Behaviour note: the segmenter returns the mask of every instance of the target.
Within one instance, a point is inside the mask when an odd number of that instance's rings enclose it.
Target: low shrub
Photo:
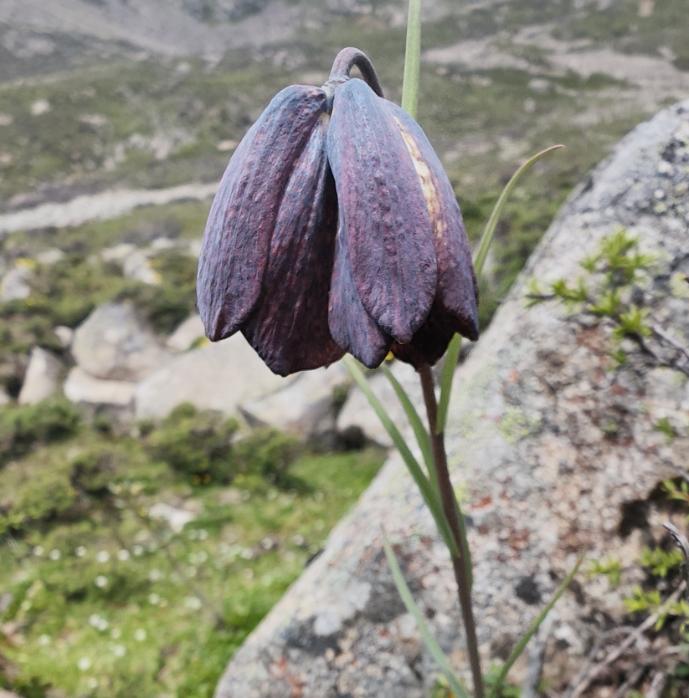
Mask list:
[[[12,459],[26,454],[37,446],[64,439],[75,434],[79,429],[81,422],[80,412],[70,403],[64,399],[53,399],[34,405],[8,407],[0,410],[0,466]]]
[[[232,445],[238,426],[236,421],[211,411],[198,411],[192,404],[184,404],[179,406],[155,429],[147,437],[146,445],[151,456],[164,462],[176,471],[189,475],[196,484],[206,484],[210,482],[229,482],[237,473],[236,463],[232,455]]]

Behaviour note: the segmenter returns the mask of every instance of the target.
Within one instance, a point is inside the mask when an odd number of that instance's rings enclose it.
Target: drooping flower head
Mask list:
[[[347,48],[337,56],[329,80],[322,88],[294,85],[277,94],[239,144],[228,165],[211,208],[199,262],[197,285],[198,306],[209,338],[218,341],[240,330],[273,372],[283,375],[327,365],[349,351],[370,368],[379,365],[389,351],[411,364],[436,363],[456,331],[473,340],[478,337],[477,290],[466,233],[451,184],[422,129],[407,113],[384,97],[369,59],[357,49]],[[349,76],[353,66],[359,67],[363,80]]]

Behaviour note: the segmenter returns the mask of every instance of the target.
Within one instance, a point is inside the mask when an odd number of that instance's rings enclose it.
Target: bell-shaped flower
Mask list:
[[[337,211],[334,185],[325,154],[328,97],[322,89],[297,85],[282,90],[271,102],[243,139],[230,160],[211,208],[199,262],[197,284],[197,303],[208,337],[215,341],[228,337],[240,329],[265,362],[274,372],[284,375],[329,364],[341,357],[344,352],[331,338],[328,326],[327,299],[330,284]]]
[[[209,338],[219,340],[240,330],[272,370],[283,375],[332,363],[347,350],[373,368],[390,352],[415,365],[437,362],[456,331],[474,340],[478,336],[476,283],[461,214],[448,178],[421,128],[405,111],[385,99],[369,60],[357,49],[345,49],[337,56],[329,81],[321,88],[290,86],[276,96],[242,140],[228,166],[210,212],[198,270],[198,305]],[[355,64],[366,81],[348,77]]]

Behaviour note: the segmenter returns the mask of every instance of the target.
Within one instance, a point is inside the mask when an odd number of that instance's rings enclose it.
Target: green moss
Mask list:
[[[62,440],[74,435],[78,431],[81,420],[80,415],[75,407],[65,400],[55,399],[32,405],[0,408],[0,467],[9,460],[21,456],[40,445]]]

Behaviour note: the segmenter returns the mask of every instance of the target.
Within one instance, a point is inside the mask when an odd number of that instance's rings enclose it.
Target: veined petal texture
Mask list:
[[[337,236],[334,267],[330,292],[329,315],[329,325],[332,336],[339,346],[356,357],[360,361],[369,368],[377,367],[383,360],[389,351],[392,341],[376,324],[363,306],[353,279],[346,243],[340,229]]]
[[[435,316],[433,324],[437,329],[441,327],[458,332],[471,340],[478,339],[478,293],[470,249],[461,214],[452,186],[438,157],[419,124],[401,108],[389,101],[378,98],[386,112],[396,121],[413,162],[423,191],[431,221],[438,268],[438,286],[435,306],[433,312]]]
[[[363,306],[375,323],[387,334],[401,343],[409,342],[427,317],[436,292],[437,268],[432,232],[432,223],[416,169],[395,119],[367,84],[358,79],[352,79],[336,89],[331,123],[328,135],[328,156],[337,186],[340,234],[346,246],[351,276]]]
[[[260,295],[272,238],[282,199],[288,186],[290,176],[326,109],[327,98],[323,91],[314,87],[295,85],[286,88],[276,95],[243,139],[232,157],[224,174],[209,215],[200,257],[197,278],[197,302],[207,335],[213,341],[232,335],[248,317],[255,307]]]
[[[283,375],[327,365],[340,358],[344,352],[331,338],[328,323],[328,296],[332,273],[337,219],[337,205],[335,187],[325,153],[325,145],[328,117],[323,115],[313,131],[306,147],[295,164],[282,197],[270,245],[267,265],[263,276],[262,293],[254,311],[245,324],[242,331],[264,361],[274,372]]]

